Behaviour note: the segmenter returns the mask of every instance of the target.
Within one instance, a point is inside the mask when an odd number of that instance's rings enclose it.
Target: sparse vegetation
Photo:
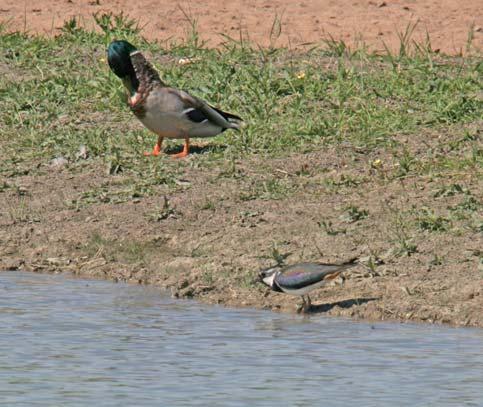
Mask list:
[[[360,220],[367,218],[369,214],[367,210],[358,208],[359,207],[352,205],[350,205],[345,208],[345,212],[340,218],[346,222],[349,223],[354,223],[359,221]]]
[[[85,250],[92,258],[104,258],[106,261],[115,262],[122,264],[129,264],[144,265],[148,260],[151,254],[156,251],[155,245],[129,239],[114,239],[103,237],[99,232],[94,232],[86,243]]]
[[[479,284],[483,276],[473,274],[482,257],[475,247],[482,232],[482,169],[483,65],[479,55],[454,58],[432,52],[429,41],[416,47],[410,39],[411,27],[402,34],[400,52],[377,55],[349,48],[341,41],[329,40],[325,46],[307,51],[251,47],[248,42],[227,41],[222,49],[206,49],[196,32],[196,20],[189,19],[188,41],[181,43],[149,43],[140,36],[141,27],[126,15],[96,14],[99,32],[85,31],[76,19],[67,20],[59,37],[46,38],[0,32],[0,224],[5,230],[5,245],[0,247],[0,262],[19,253],[38,268],[43,258],[69,257],[70,268],[97,270],[101,267],[90,259],[101,259],[116,269],[116,278],[158,282],[191,295],[212,295],[214,302],[228,295],[232,304],[241,303],[243,289],[263,304],[265,292],[252,282],[254,273],[262,266],[305,260],[342,260],[353,254],[369,256],[367,278],[378,278],[379,295],[400,298],[401,288],[392,289],[389,276],[433,279],[440,287],[463,276],[472,284]],[[182,161],[165,156],[146,158],[141,152],[151,149],[156,137],[142,127],[127,109],[123,84],[107,69],[105,50],[111,39],[123,37],[144,49],[167,83],[186,90],[243,117],[247,124],[241,132],[226,132],[214,139],[194,140],[194,154]],[[377,296],[356,283],[351,288],[359,295]],[[167,142],[167,151],[178,148],[178,141]],[[279,23],[275,21],[271,35],[279,35]],[[409,297],[424,296],[424,286]],[[420,315],[411,307],[411,318]],[[385,317],[384,306],[377,310]],[[432,302],[437,294],[427,294]]]
[[[337,229],[335,228],[330,220],[326,220],[322,219],[318,224],[320,228],[322,228],[325,233],[330,236],[335,236],[341,234],[346,234],[347,230],[345,229]]]
[[[420,211],[417,216],[417,225],[421,230],[431,232],[439,232],[448,230],[450,226],[450,220],[440,215],[435,214],[434,211],[424,206]]]

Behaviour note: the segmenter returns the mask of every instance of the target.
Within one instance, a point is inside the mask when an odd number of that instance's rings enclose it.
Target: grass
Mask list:
[[[158,249],[154,243],[139,242],[131,239],[123,240],[105,238],[96,232],[91,235],[89,240],[85,243],[85,251],[91,258],[102,257],[109,261],[114,261],[127,264],[134,263],[140,264],[142,265],[149,261],[150,258]]]
[[[178,215],[176,209],[172,207],[168,199],[165,195],[163,205],[161,208],[157,208],[157,209],[148,214],[148,218],[152,221],[159,222],[166,219],[171,218],[169,217],[176,218]]]
[[[435,214],[433,210],[424,206],[420,211],[417,217],[417,224],[419,228],[424,231],[435,232],[440,232],[448,230],[450,226],[450,220],[444,216]]]
[[[243,132],[220,137],[216,142],[228,144],[224,155],[240,156],[247,153],[283,154],[292,151],[306,151],[323,144],[349,142],[359,147],[371,149],[397,142],[400,134],[416,134],[423,128],[469,123],[480,118],[483,110],[481,96],[483,65],[479,59],[453,59],[420,53],[408,57],[407,45],[400,56],[377,56],[360,53],[349,54],[330,50],[314,50],[303,55],[279,49],[265,51],[229,43],[223,51],[199,48],[196,42],[167,49],[160,44],[144,42],[139,36],[139,26],[123,15],[95,15],[103,34],[86,32],[73,20],[66,23],[62,35],[54,39],[34,38],[19,34],[2,34],[0,64],[7,75],[2,75],[1,90],[1,117],[4,127],[18,132],[18,140],[9,145],[10,156],[23,149],[25,155],[72,156],[82,142],[94,156],[115,157],[110,170],[115,172],[118,164],[127,169],[137,164],[139,151],[150,148],[153,138],[139,126],[127,111],[120,81],[106,68],[105,47],[114,37],[126,37],[151,53],[165,81],[240,114],[249,124]],[[400,174],[404,175],[411,169],[412,157],[405,152],[400,158]],[[182,57],[196,57],[196,63],[180,65],[175,62]],[[481,160],[481,151],[475,151],[477,158]]]
[[[482,204],[472,189],[481,179],[483,152],[481,141],[483,69],[482,56],[451,57],[432,53],[429,40],[421,45],[411,43],[411,26],[402,34],[399,54],[371,55],[363,49],[350,51],[343,42],[332,40],[323,47],[301,52],[275,48],[261,49],[243,41],[228,40],[222,49],[206,49],[196,33],[196,22],[186,13],[190,28],[185,43],[148,43],[141,36],[142,28],[126,15],[98,14],[94,17],[100,32],[85,31],[75,18],[66,22],[60,35],[54,38],[33,37],[20,33],[0,32],[0,175],[7,179],[48,172],[48,162],[57,157],[68,159],[68,170],[74,173],[102,168],[106,178],[104,184],[85,188],[76,200],[66,203],[71,209],[98,203],[118,203],[190,188],[185,176],[189,170],[217,173],[207,181],[215,183],[228,177],[242,183],[236,194],[239,201],[287,199],[307,187],[326,193],[345,194],[347,190],[359,190],[369,183],[408,182],[413,179],[443,180],[449,177],[472,178],[467,186],[457,179],[433,192],[435,200],[462,196],[443,216],[428,203],[413,211],[411,221],[396,213],[389,236],[400,254],[411,255],[418,250],[413,238],[417,233],[447,232],[459,221],[474,232],[480,230],[482,223],[477,214]],[[141,153],[151,149],[155,139],[128,111],[121,82],[109,71],[106,61],[106,47],[113,38],[125,38],[146,52],[168,84],[188,91],[244,118],[247,126],[240,132],[227,132],[213,139],[189,160],[174,161],[164,157],[148,161]],[[306,165],[300,166],[290,174],[270,173],[262,163],[266,160],[286,161],[295,155],[324,151],[330,148],[346,152],[353,159],[345,166],[363,168],[359,173],[322,167],[315,170]],[[351,227],[372,216],[363,204],[346,202],[340,219]],[[159,222],[178,215],[166,200],[164,205],[146,216],[150,219]],[[345,235],[350,229],[336,227],[332,220],[324,217],[317,223],[327,236]],[[201,210],[216,211],[216,199],[206,198],[199,204]],[[21,204],[11,217],[23,222],[27,216]],[[79,146],[85,146],[89,160],[78,158]],[[0,194],[12,187],[9,181],[1,181]],[[276,20],[271,33],[276,39],[279,28]],[[257,165],[247,169],[246,163],[257,161]],[[138,259],[137,249],[132,247],[132,257]]]
[[[358,207],[354,205],[350,205],[345,208],[344,214],[340,216],[340,219],[348,223],[354,223],[359,221],[368,217],[369,213],[367,210],[358,208]]]

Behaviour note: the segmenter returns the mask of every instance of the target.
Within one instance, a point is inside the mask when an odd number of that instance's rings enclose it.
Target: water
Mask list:
[[[0,404],[7,406],[347,406],[483,406],[483,330],[380,323],[366,324],[314,315],[309,318],[246,309],[234,310],[202,305],[192,301],[173,300],[153,288],[78,279],[60,275],[44,275],[16,272],[0,272]]]

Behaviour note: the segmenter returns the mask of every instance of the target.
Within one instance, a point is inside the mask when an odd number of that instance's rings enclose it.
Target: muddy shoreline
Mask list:
[[[191,169],[201,156],[194,154],[180,164],[184,171],[183,182],[174,193],[160,191],[158,195],[119,203],[101,202],[83,206],[71,204],[86,189],[108,183],[113,189],[122,179],[122,175],[106,178],[94,162],[88,171],[78,172],[78,163],[54,170],[46,164],[39,164],[35,174],[16,177],[16,189],[9,188],[0,195],[1,205],[10,209],[10,217],[3,217],[1,231],[0,269],[17,269],[40,272],[70,272],[76,275],[145,284],[154,284],[170,290],[175,297],[196,299],[206,303],[269,309],[284,312],[295,312],[298,298],[271,292],[262,285],[253,283],[259,269],[273,265],[277,256],[283,256],[287,264],[305,260],[335,262],[358,256],[367,265],[354,268],[345,278],[313,293],[314,312],[357,319],[442,323],[457,326],[483,327],[483,278],[479,259],[481,244],[478,234],[422,234],[414,241],[418,248],[408,256],[396,252],[393,239],[394,213],[380,205],[381,200],[392,201],[392,206],[400,208],[416,196],[424,202],[425,190],[432,201],[431,188],[423,187],[425,180],[395,181],[383,186],[378,180],[357,191],[345,190],[336,194],[314,190],[314,176],[296,177],[295,182],[305,184],[296,194],[277,200],[238,200],[239,190],[244,190],[244,182],[237,178],[222,179],[218,186],[208,182],[211,177],[221,178],[208,169]],[[334,155],[327,151],[318,153],[322,160],[302,160],[300,155],[289,160],[264,162],[263,168],[282,174],[295,174],[299,162],[311,162],[312,171]],[[354,204],[360,201],[371,215],[350,223],[340,216],[340,207],[346,199]],[[247,172],[261,164],[252,161],[238,163],[238,171]],[[344,172],[344,154],[331,164]],[[452,196],[439,202],[443,207],[458,197]],[[330,225],[330,230],[322,230],[320,219]],[[20,204],[25,213],[13,213]],[[363,170],[356,164],[350,171]]]

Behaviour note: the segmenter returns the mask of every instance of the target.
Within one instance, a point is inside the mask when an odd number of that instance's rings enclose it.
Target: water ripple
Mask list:
[[[236,310],[205,306],[192,301],[173,300],[155,288],[78,279],[60,275],[44,275],[16,272],[0,272],[0,400],[8,406],[43,406],[58,405],[81,406],[116,406],[125,405],[148,406],[248,406],[295,405],[358,406],[483,406],[483,330],[381,323],[373,325],[315,315],[309,318],[246,309]]]

